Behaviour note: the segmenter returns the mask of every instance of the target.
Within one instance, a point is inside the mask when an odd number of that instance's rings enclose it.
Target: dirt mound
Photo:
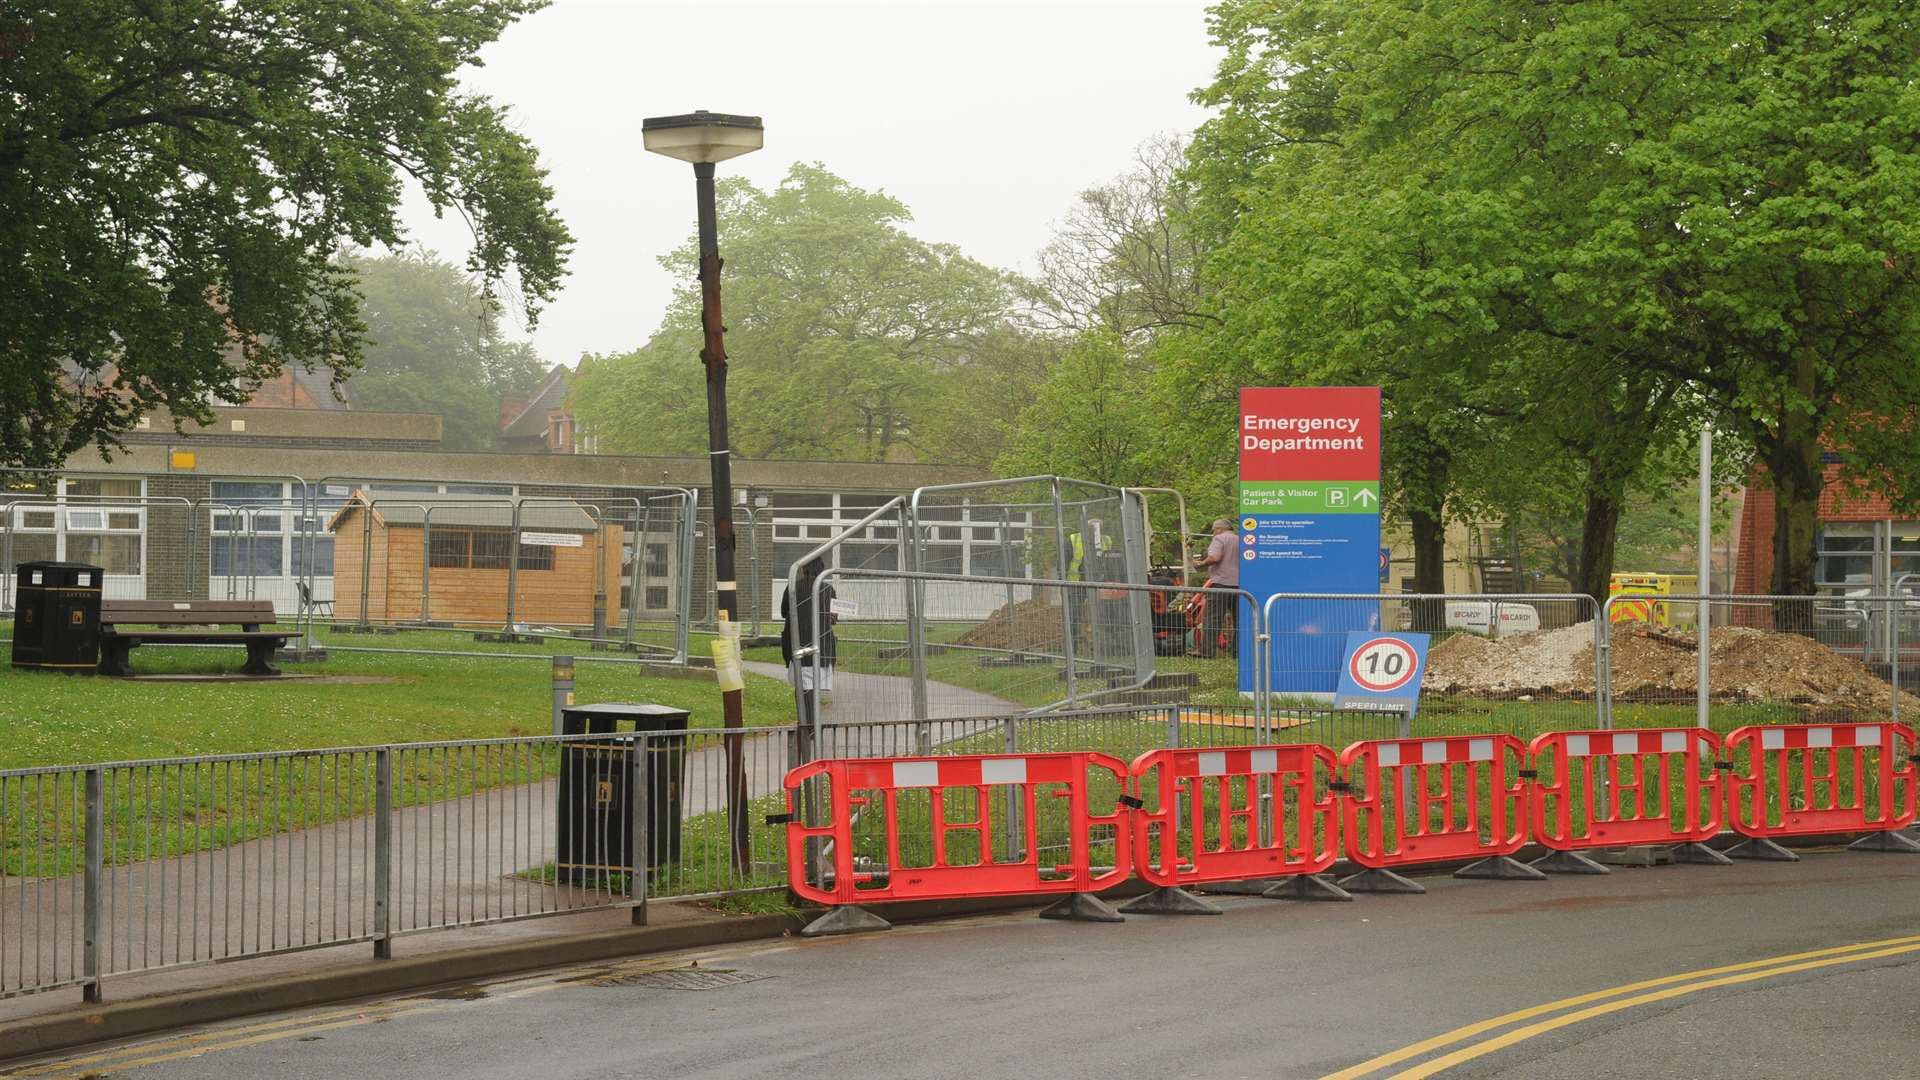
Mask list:
[[[1005,604],[979,624],[955,639],[958,644],[994,649],[1029,650],[1059,653],[1063,646],[1063,630],[1062,615],[1058,606],[1039,599],[1032,599],[1012,605],[1011,613]]]
[[[1594,662],[1594,629],[1590,622],[1559,629],[1509,635],[1496,639],[1469,633],[1457,633],[1431,648],[1422,687],[1429,691],[1475,695],[1506,695],[1521,693],[1593,694],[1595,687]]]
[[[1891,701],[1891,687],[1860,663],[1807,636],[1742,627],[1720,627],[1711,631],[1710,697],[1722,701],[1782,701],[1805,705],[1884,710]],[[1529,694],[1591,695],[1595,688],[1593,625],[1585,622],[1563,629],[1520,634],[1494,639],[1462,632],[1432,648],[1422,687],[1431,692],[1486,696]],[[1676,700],[1693,696],[1697,685],[1697,644],[1695,635],[1630,623],[1614,626],[1610,637],[1612,688],[1615,696]],[[1920,707],[1920,700],[1903,693],[1902,709]]]

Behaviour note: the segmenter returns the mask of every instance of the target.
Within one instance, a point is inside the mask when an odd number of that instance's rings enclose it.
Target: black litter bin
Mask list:
[[[562,744],[558,807],[558,875],[562,881],[574,882],[633,871],[631,774],[634,739],[608,742],[583,741]],[[620,734],[624,723],[634,732],[678,732],[682,735],[649,739],[646,864],[650,872],[679,861],[681,846],[681,801],[689,711],[662,705],[639,703],[602,703],[563,708],[563,734]]]
[[[12,664],[19,668],[73,672],[96,670],[98,659],[103,568],[87,564],[37,561],[17,564]]]

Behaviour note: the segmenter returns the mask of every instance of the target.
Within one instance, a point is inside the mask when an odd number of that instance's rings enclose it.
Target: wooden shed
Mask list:
[[[587,509],[567,499],[477,495],[367,494],[356,491],[327,523],[335,538],[335,618],[360,620],[364,594],[368,620],[392,622],[428,622],[498,626],[507,621],[509,580],[514,582],[513,620],[517,623],[588,626],[594,624],[596,603],[604,606],[603,618],[618,623],[623,529],[618,524],[603,524]],[[513,541],[518,503],[518,559]]]

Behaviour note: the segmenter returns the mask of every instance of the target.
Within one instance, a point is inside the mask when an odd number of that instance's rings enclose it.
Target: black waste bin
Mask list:
[[[575,882],[633,870],[631,776],[634,739],[607,742],[585,741],[562,744],[558,803],[558,876],[562,881]],[[650,872],[679,861],[682,835],[681,798],[684,777],[686,736],[690,715],[688,710],[648,703],[601,703],[563,708],[563,734],[625,734],[619,727],[628,723],[632,732],[678,732],[682,735],[649,739],[646,864]]]
[[[88,673],[97,669],[103,568],[87,564],[37,561],[17,564],[14,596],[16,609],[11,664],[19,668]]]

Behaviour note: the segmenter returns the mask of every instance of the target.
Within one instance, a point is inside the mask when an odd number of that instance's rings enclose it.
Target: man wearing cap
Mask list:
[[[1212,523],[1212,539],[1205,554],[1195,558],[1194,565],[1207,571],[1206,587],[1210,590],[1227,590],[1206,596],[1205,619],[1195,649],[1203,657],[1213,657],[1222,649],[1237,657],[1237,615],[1240,545],[1234,522],[1221,517]]]

